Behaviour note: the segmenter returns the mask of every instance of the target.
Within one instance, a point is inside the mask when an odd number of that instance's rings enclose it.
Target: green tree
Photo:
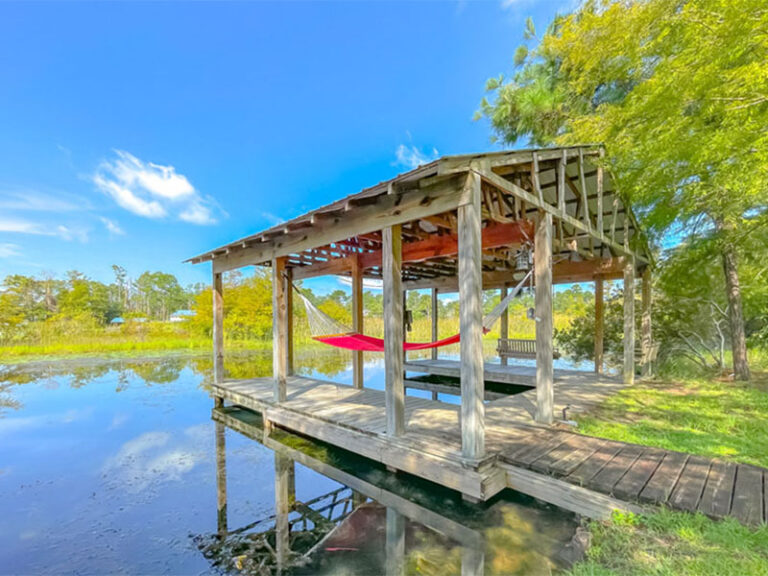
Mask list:
[[[764,209],[768,201],[768,85],[768,11],[763,0],[606,0],[588,2],[571,15],[557,18],[542,38],[535,38],[531,25],[527,38],[537,45],[520,49],[516,58],[517,72],[510,81],[499,79],[489,82],[490,100],[484,100],[480,111],[491,120],[495,134],[508,143],[527,136],[535,143],[606,142],[608,152],[607,163],[622,190],[627,193],[650,229],[659,237],[673,226],[683,226],[717,247],[723,276],[735,377],[749,379],[739,267],[749,230],[765,225]]]

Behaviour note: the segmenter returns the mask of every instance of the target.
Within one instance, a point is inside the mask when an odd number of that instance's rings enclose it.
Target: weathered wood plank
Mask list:
[[[535,441],[528,443],[520,450],[512,454],[505,457],[505,460],[512,462],[524,467],[528,467],[536,460],[562,444],[567,438],[567,434],[557,433],[553,433],[541,438],[536,438]]]
[[[600,470],[585,486],[596,490],[605,494],[612,494],[613,488],[632,466],[637,458],[642,454],[643,447],[631,445],[624,445],[617,455]]]
[[[694,455],[689,458],[683,470],[675,488],[669,498],[669,504],[674,508],[680,509],[692,512],[696,510],[708,476],[711,460],[703,457]]]
[[[646,449],[640,457],[635,461],[627,472],[616,484],[613,488],[613,495],[623,500],[634,501],[638,499],[640,493],[663,459],[665,452],[662,450]]]
[[[716,518],[722,518],[728,515],[730,511],[737,464],[731,462],[715,461],[712,463],[707,480],[698,508],[699,511],[708,516]]]
[[[760,469],[742,464],[737,466],[732,505],[730,514],[742,522],[749,525],[756,525],[764,520],[763,504],[764,489],[763,484],[763,473]]]
[[[600,440],[577,435],[571,435],[564,443],[549,452],[532,463],[531,468],[536,471],[553,475],[563,476],[569,473],[590,456],[604,443]]]
[[[668,452],[640,494],[639,499],[644,502],[661,503],[665,503],[675,486],[688,458],[689,455],[675,452]]]

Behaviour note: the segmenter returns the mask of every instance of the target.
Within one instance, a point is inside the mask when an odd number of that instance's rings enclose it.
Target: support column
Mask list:
[[[458,207],[458,265],[460,332],[460,364],[462,456],[467,459],[474,460],[482,458],[485,451],[484,401],[484,374],[482,340],[482,252],[481,245],[482,237],[481,186],[480,176],[474,172],[470,172],[466,181],[467,202]]]
[[[552,297],[552,214],[540,214],[536,226],[534,245],[536,343],[536,394],[537,398],[535,420],[540,423],[549,424],[553,423],[553,320]]]
[[[604,283],[603,278],[599,276],[595,278],[595,326],[594,349],[594,369],[596,373],[603,374],[604,333]]]
[[[467,546],[466,545],[461,547],[461,572],[462,576],[473,576],[485,574],[484,566],[485,560],[485,551],[481,547]]]
[[[508,307],[503,310],[500,320],[500,339],[508,339],[508,320],[509,318]],[[500,298],[502,302],[508,295],[508,288],[505,284],[500,290]],[[501,356],[500,361],[501,365],[506,366],[508,363],[508,358],[505,356]]]
[[[219,422],[215,422],[216,465],[217,495],[217,525],[219,535],[225,535],[228,531],[227,506],[227,488],[226,465],[226,447],[225,426]]]
[[[213,324],[212,328],[213,338],[213,348],[214,356],[213,360],[214,382],[218,384],[222,382],[223,378],[223,286],[222,273],[213,271],[212,283],[212,306]]]
[[[641,326],[642,332],[641,336],[642,340],[642,356],[643,360],[642,367],[642,377],[647,378],[652,376],[652,363],[651,354],[652,344],[652,273],[649,265],[643,270],[642,281],[642,322]]]
[[[438,293],[437,288],[432,288],[431,293],[431,318],[432,340],[433,342],[438,340],[438,316],[439,310]],[[438,357],[438,348],[431,348],[431,358],[435,361]]]
[[[285,401],[287,393],[286,387],[287,367],[287,308],[285,284],[285,258],[277,258],[272,260],[273,318],[273,368],[274,390],[273,398],[276,403]]]
[[[388,507],[386,510],[386,546],[385,551],[386,555],[385,562],[386,563],[385,572],[386,576],[400,576],[404,574],[405,570],[405,517],[396,510]]]
[[[363,277],[358,255],[352,259],[352,265],[351,275],[352,285],[352,328],[357,334],[362,334],[364,329],[363,324]],[[362,351],[352,351],[353,369],[353,384],[355,388],[362,389],[363,385],[364,360]]]
[[[624,360],[623,375],[625,384],[630,385],[634,384],[635,363],[634,357],[635,351],[634,306],[634,283],[635,271],[634,260],[628,257],[624,269],[624,337],[623,341],[624,349]]]
[[[382,257],[385,366],[385,399],[387,426],[387,435],[398,436],[403,434],[405,429],[404,412],[403,349],[404,335],[403,331],[402,262],[402,241],[400,224],[382,230]]]
[[[293,279],[292,268],[286,268],[284,275],[285,280],[284,285],[286,308],[286,375],[289,376],[294,374],[294,366],[293,315],[294,311],[293,306],[293,294],[292,283]]]
[[[276,543],[275,550],[277,557],[278,572],[284,570],[287,566],[290,559],[290,529],[289,516],[295,503],[295,483],[294,478],[295,472],[293,460],[281,453],[275,452],[274,458],[275,468],[275,535]]]

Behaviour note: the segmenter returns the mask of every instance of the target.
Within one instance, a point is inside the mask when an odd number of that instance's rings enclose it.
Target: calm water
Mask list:
[[[488,574],[546,574],[567,562],[568,544],[577,525],[574,516],[508,491],[486,506],[467,506],[453,493],[414,479],[393,475],[350,454],[280,432],[263,443],[259,419],[245,412],[218,413],[224,424],[212,420],[212,402],[205,389],[212,367],[207,356],[140,360],[78,360],[0,366],[0,573],[73,574],[129,573],[134,574],[271,573],[280,565],[288,571],[307,574],[379,574],[402,565],[408,573],[449,574],[482,566]],[[304,356],[297,362],[304,372],[344,382],[352,381],[346,355],[331,352]],[[236,378],[271,373],[271,353],[229,358],[226,369]],[[381,387],[384,367],[375,362],[366,365],[366,382]]]

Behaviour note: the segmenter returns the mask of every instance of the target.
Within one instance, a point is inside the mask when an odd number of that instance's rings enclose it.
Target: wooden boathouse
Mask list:
[[[192,258],[192,263],[212,262],[213,271],[214,395],[217,405],[231,404],[262,413],[266,427],[275,426],[315,438],[461,492],[469,500],[486,500],[507,486],[593,516],[644,498],[650,484],[658,491],[647,501],[666,502],[678,496],[687,508],[696,509],[711,480],[719,513],[738,505],[722,484],[744,482],[750,499],[759,498],[761,518],[763,497],[751,475],[713,477],[714,464],[661,451],[587,438],[552,427],[564,407],[583,408],[635,380],[635,282],[641,278],[641,374],[649,374],[651,355],[651,256],[642,230],[603,165],[603,148],[587,145],[444,157],[264,231]],[[329,274],[351,277],[354,331],[363,334],[363,278],[383,280],[385,390],[366,388],[362,350],[353,352],[353,387],[294,375],[292,329],[293,281]],[[250,265],[272,267],[274,377],[243,380],[225,379],[223,371],[223,273]],[[506,291],[517,283],[519,257],[523,250],[532,250],[535,303],[535,367],[483,363],[482,291]],[[572,373],[554,370],[552,289],[556,283],[594,282],[596,303],[595,372]],[[440,293],[459,292],[460,360],[438,358],[404,361],[404,292],[412,289],[432,289],[433,339],[437,340],[437,298]],[[624,279],[624,360],[622,380],[602,375],[603,317],[603,280]],[[405,370],[457,376],[459,384],[460,405],[406,395]],[[529,393],[506,397],[486,396],[486,373],[509,382],[531,386]],[[692,474],[699,490],[693,504],[674,490]],[[613,489],[622,478],[634,478],[618,499]],[[506,340],[509,318],[501,316],[501,337]]]

